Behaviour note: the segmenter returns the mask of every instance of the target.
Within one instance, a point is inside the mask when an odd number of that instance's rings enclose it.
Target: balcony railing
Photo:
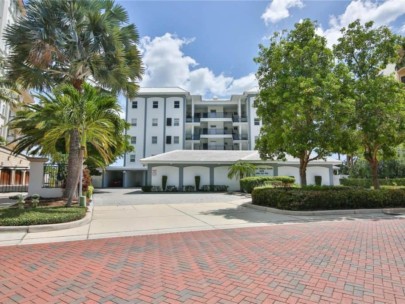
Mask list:
[[[200,134],[203,135],[231,135],[232,133],[232,131],[231,130],[219,129],[209,129],[205,128],[201,130]]]
[[[198,134],[186,134],[186,140],[200,140],[200,135]]]
[[[208,119],[214,118],[212,119],[219,118],[232,118],[232,113],[222,112],[210,112],[208,113],[203,113],[202,118],[210,118]]]
[[[241,116],[243,117],[241,117],[234,115],[232,118],[233,122],[247,122],[247,117]]]
[[[241,134],[243,135],[237,134],[233,134],[233,140],[248,140],[248,135],[246,134]]]
[[[194,150],[239,150],[239,148],[234,148],[231,144],[230,146],[228,145],[202,145],[204,146],[194,147]]]

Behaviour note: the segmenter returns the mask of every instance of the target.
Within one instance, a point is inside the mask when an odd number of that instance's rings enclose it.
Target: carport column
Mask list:
[[[333,186],[334,186],[334,178],[333,169],[333,165],[330,165],[329,168],[329,173],[330,185]]]
[[[273,167],[273,176],[278,176],[278,164],[274,164],[272,165]]]
[[[125,188],[126,188],[128,183],[127,182],[127,171],[123,170],[122,174],[123,176],[123,180],[122,187]]]
[[[179,168],[179,191],[182,191],[183,190],[183,186],[184,172],[184,168],[185,167],[181,166]]]
[[[209,167],[210,171],[210,185],[214,185],[214,166],[211,166]]]
[[[149,163],[147,166],[147,185],[150,186],[152,185],[152,167]]]

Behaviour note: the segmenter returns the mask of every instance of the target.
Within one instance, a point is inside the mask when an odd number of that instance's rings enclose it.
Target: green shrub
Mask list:
[[[187,192],[194,192],[194,188],[195,189],[193,185],[188,185],[184,186],[184,191]]]
[[[358,188],[357,189],[341,187],[336,187],[337,189],[312,190],[307,187],[302,189],[286,188],[279,188],[257,187],[252,194],[252,200],[253,204],[287,210],[307,211],[314,210],[360,209],[369,208],[386,208],[405,207],[405,190],[400,189],[390,190],[386,189],[378,190],[370,190]]]
[[[320,186],[322,185],[322,176],[315,176],[315,185]]]
[[[276,187],[280,187],[283,186],[285,187],[290,186],[295,182],[295,178],[294,177],[282,176],[274,176],[270,177],[264,176],[257,176],[255,177],[250,177],[242,178],[240,181],[241,188],[243,192],[251,193],[255,187],[259,187],[268,184],[270,184]]]
[[[164,192],[166,189],[167,181],[168,177],[164,175],[162,177],[162,188]]]
[[[201,177],[199,176],[195,176],[195,187],[196,191],[199,191],[200,187],[200,185]]]
[[[0,226],[22,226],[29,225],[50,224],[61,223],[78,220],[82,218],[86,215],[86,208],[78,207],[40,207],[33,209],[23,210],[12,208],[4,209],[0,210]]]
[[[90,199],[92,196],[94,192],[94,187],[91,185],[89,185],[86,192],[86,197]]]
[[[24,209],[25,202],[24,198],[22,194],[20,194],[19,193],[18,198],[17,204],[19,209]]]
[[[36,194],[34,194],[31,196],[31,200],[32,208],[36,208],[38,207],[40,195]]]
[[[143,192],[151,192],[152,190],[152,186],[142,186],[141,188]]]
[[[344,178],[340,180],[341,185],[347,186],[358,187],[367,188],[371,188],[372,184],[372,180],[371,179],[361,178]],[[405,178],[394,178],[390,179],[379,179],[379,182],[381,186],[405,186]]]
[[[226,185],[204,185],[201,187],[201,191],[210,192],[226,192],[228,188],[228,186]]]

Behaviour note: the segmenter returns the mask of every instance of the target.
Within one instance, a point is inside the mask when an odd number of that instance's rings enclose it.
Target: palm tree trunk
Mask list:
[[[80,144],[80,138],[78,130],[71,131],[69,152],[66,185],[64,196],[67,198],[66,206],[71,206],[72,201],[75,196],[80,175],[81,164],[80,155],[81,157]]]

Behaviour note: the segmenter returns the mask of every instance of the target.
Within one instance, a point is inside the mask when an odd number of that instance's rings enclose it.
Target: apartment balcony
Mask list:
[[[200,123],[201,120],[200,117],[195,117],[187,116],[186,119],[186,123]]]
[[[205,128],[203,129],[202,129],[200,134],[202,138],[232,138],[232,132],[231,130],[219,129],[209,129]]]
[[[233,134],[233,140],[248,140],[248,135],[246,134]]]
[[[248,119],[247,121],[247,117],[244,116],[240,117],[236,115],[233,115],[232,120],[235,123],[247,123]]]
[[[195,147],[194,146],[194,150],[240,150],[238,149],[237,149],[232,146],[226,145],[201,145],[203,146]]]
[[[200,140],[201,136],[200,138],[200,134],[186,134],[186,140]]]

